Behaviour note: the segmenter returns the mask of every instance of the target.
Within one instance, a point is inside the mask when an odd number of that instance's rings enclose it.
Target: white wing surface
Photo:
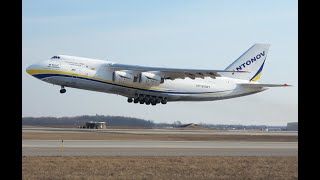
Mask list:
[[[171,79],[171,80],[179,78],[183,79],[187,77],[194,79],[197,77],[201,78],[208,77],[214,78],[218,77],[222,77],[220,73],[247,73],[247,71],[243,71],[223,70],[217,70],[197,69],[186,69],[168,68],[156,67],[140,66],[121,64],[115,63],[110,65],[110,69],[111,68],[117,71],[123,71],[127,70],[137,72],[137,73],[144,72],[151,72],[160,76],[165,79]]]

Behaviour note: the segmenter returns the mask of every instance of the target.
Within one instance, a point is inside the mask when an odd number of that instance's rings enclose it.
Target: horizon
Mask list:
[[[163,123],[164,124],[173,124],[178,121],[168,122],[157,122],[153,120],[149,119],[143,119],[134,117],[120,116],[101,115],[78,115],[76,116],[69,116],[55,117],[51,116],[33,117],[30,116],[26,117],[21,117],[24,118],[58,118],[72,118],[84,116],[88,116],[92,117],[96,116],[111,117],[120,117],[129,118],[133,118],[146,121],[151,121],[152,123],[159,124]],[[198,123],[193,123],[196,124],[215,125],[227,125],[244,126],[279,126],[284,127],[287,125],[274,125],[256,124],[224,124],[206,123],[200,122]],[[183,124],[189,124],[194,122],[192,122],[186,123],[179,121],[182,125]],[[290,123],[297,123],[299,122],[295,122],[291,121],[293,122],[287,122]]]

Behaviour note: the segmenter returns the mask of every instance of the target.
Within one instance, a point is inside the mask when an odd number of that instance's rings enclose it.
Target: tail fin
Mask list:
[[[229,77],[248,80],[251,81],[256,81],[260,79],[262,70],[267,56],[268,50],[270,46],[269,44],[255,44],[250,48],[224,70],[243,71],[247,71],[250,73],[234,73],[226,76],[228,76]]]

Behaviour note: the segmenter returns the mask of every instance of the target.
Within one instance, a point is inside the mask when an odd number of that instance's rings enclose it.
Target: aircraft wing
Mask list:
[[[196,69],[187,69],[167,68],[158,67],[138,66],[122,64],[115,63],[110,65],[111,68],[118,71],[119,70],[128,70],[136,72],[154,72],[154,73],[159,75],[163,78],[165,79],[169,79],[174,80],[172,79],[180,78],[184,79],[186,77],[190,77],[188,78],[194,79],[197,77],[201,78],[208,77],[214,78],[218,77],[222,77],[220,73],[245,73],[248,71],[240,71],[220,70],[216,70]]]

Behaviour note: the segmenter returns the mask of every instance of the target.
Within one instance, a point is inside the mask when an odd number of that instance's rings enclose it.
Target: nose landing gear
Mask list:
[[[61,93],[62,94],[66,92],[66,88],[65,90],[64,86],[61,86],[60,94]]]

